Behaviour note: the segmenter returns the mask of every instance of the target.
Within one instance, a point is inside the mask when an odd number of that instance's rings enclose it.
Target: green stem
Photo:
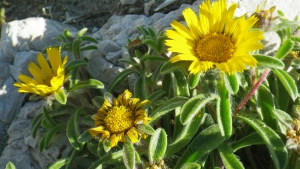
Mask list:
[[[210,103],[206,104],[208,105],[208,109],[210,110],[211,114],[216,122],[217,120],[216,112],[212,105]],[[198,90],[202,95],[204,93],[200,87],[198,86],[196,86],[196,90]]]

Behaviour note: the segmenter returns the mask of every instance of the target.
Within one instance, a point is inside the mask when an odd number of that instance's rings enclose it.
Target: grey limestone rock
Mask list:
[[[30,125],[34,117],[42,112],[44,106],[46,106],[46,102],[42,100],[37,102],[28,102],[20,109],[19,113],[16,118],[9,127],[8,132],[9,139],[6,147],[0,159],[0,169],[8,162],[6,161],[11,161],[15,164],[17,168],[28,169],[34,168],[35,169],[41,169],[46,167],[50,163],[58,159],[59,156],[64,155],[70,150],[71,146],[68,141],[64,134],[58,134],[52,139],[56,140],[52,142],[50,148],[41,152],[38,149],[38,144],[41,139],[38,135],[36,139],[32,138],[30,131]],[[65,146],[62,152],[60,148]]]
[[[0,75],[0,124],[10,125],[8,130],[4,132],[0,131],[1,144],[0,149],[0,153],[2,153],[0,160],[0,168],[4,168],[4,167],[8,161],[14,162],[18,168],[26,169],[39,168],[44,168],[47,163],[52,162],[55,158],[42,154],[37,155],[36,151],[38,151],[37,147],[30,141],[30,126],[32,119],[36,114],[41,112],[38,108],[31,104],[28,104],[19,111],[20,108],[25,100],[25,94],[18,93],[18,89],[13,85],[17,80],[20,73],[29,75],[28,67],[28,63],[36,61],[37,54],[43,50],[46,46],[55,45],[59,45],[59,43],[51,39],[64,31],[64,29],[69,29],[72,33],[78,30],[68,25],[64,25],[58,22],[41,18],[29,18],[24,20],[15,21],[5,24],[2,29],[2,33],[0,43],[0,66],[1,70]],[[50,154],[54,154],[53,152],[60,149],[53,145],[54,148]],[[7,145],[4,150],[3,149],[3,145]],[[30,154],[34,151],[34,155]],[[8,142],[6,141],[9,136]]]
[[[138,0],[120,0],[120,3],[123,5],[135,4],[137,1]]]

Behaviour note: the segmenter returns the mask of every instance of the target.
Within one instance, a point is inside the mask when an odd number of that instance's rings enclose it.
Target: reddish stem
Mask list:
[[[236,115],[244,106],[248,101],[255,93],[256,91],[262,83],[266,78],[269,73],[271,69],[267,68],[264,72],[260,78],[256,83],[252,89],[249,93],[244,99],[244,101],[243,99],[239,105],[238,105],[233,114]]]

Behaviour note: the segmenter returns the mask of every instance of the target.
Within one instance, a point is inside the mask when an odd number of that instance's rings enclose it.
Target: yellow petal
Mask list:
[[[28,69],[29,71],[39,84],[45,84],[45,79],[48,77],[44,74],[43,70],[40,69],[37,65],[32,62],[28,65]]]
[[[56,73],[59,66],[62,64],[60,54],[60,48],[54,47],[49,47],[51,48],[47,48],[47,51],[48,57],[50,61],[51,66],[53,73]]]
[[[138,142],[138,132],[134,127],[130,129],[126,134],[130,139],[132,143],[134,143]]]
[[[90,134],[94,137],[98,134],[102,133],[104,131],[104,127],[102,126],[98,126],[100,127],[90,128],[89,130]]]
[[[42,54],[40,53],[39,55],[38,53],[37,60],[40,67],[47,75],[49,77],[53,76],[53,73],[48,63]]]

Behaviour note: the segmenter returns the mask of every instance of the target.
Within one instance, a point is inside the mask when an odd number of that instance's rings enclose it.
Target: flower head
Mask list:
[[[45,96],[51,94],[58,90],[62,87],[68,76],[68,75],[65,74],[65,64],[67,63],[68,57],[69,56],[65,56],[63,62],[62,61],[60,55],[60,48],[56,48],[50,47],[52,48],[47,48],[47,54],[50,62],[50,66],[49,64],[41,53],[37,55],[37,59],[38,65],[32,62],[28,65],[28,69],[31,74],[33,78],[27,76],[23,74],[20,74],[18,78],[22,82],[18,82],[14,83],[14,86],[19,87],[18,91],[20,92],[38,94],[36,95]]]
[[[176,21],[172,21],[171,26],[176,30],[166,30],[166,36],[170,39],[165,42],[168,47],[169,45],[169,51],[178,53],[175,57],[171,58],[170,62],[176,62],[181,60],[192,61],[191,65],[189,67],[189,71],[194,74],[200,71],[204,72],[215,67],[221,71],[231,74],[237,72],[242,72],[246,69],[246,65],[251,66],[256,66],[257,62],[255,58],[247,52],[263,48],[263,44],[258,41],[263,39],[263,33],[258,30],[249,30],[258,20],[254,15],[246,19],[244,15],[234,19],[234,14],[237,4],[233,4],[227,10],[227,5],[226,0],[222,0],[212,3],[209,0],[202,3],[199,8],[200,12],[199,18],[189,7],[183,11],[183,15],[186,21],[187,27]]]
[[[140,102],[140,99],[136,98],[131,98],[132,94],[127,90],[125,90],[124,93],[119,95],[118,98],[114,98],[113,100],[106,99],[103,104],[101,108],[99,109],[97,114],[93,115],[95,122],[96,127],[89,129],[90,134],[94,137],[100,135],[103,142],[108,137],[110,141],[110,147],[116,146],[118,142],[126,142],[125,137],[129,138],[130,141],[134,143],[138,142],[139,135],[145,137],[146,135],[138,132],[137,128],[138,128],[139,124],[148,124],[149,119],[146,114],[146,111],[141,108],[141,107],[150,101],[147,100]]]

